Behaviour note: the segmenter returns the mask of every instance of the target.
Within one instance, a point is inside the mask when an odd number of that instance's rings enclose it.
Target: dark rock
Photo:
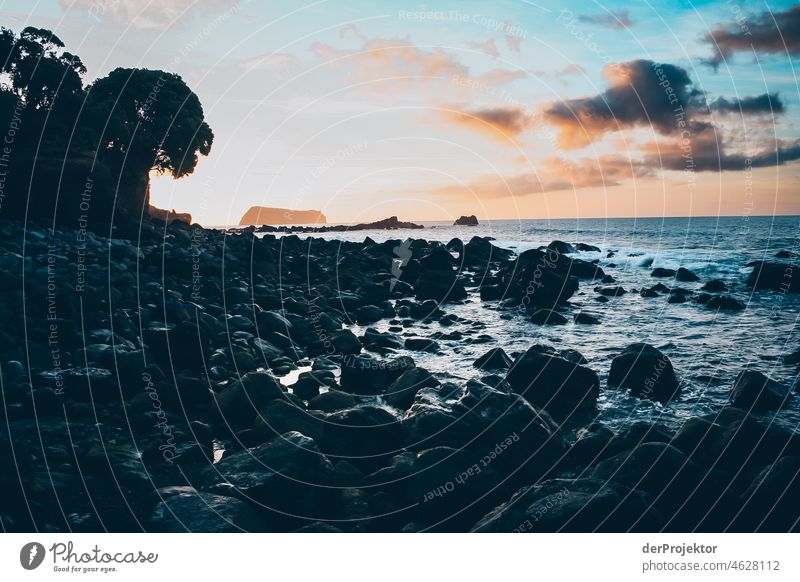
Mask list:
[[[721,280],[715,279],[706,282],[701,288],[701,290],[713,293],[724,292],[728,290],[727,284]]]
[[[358,394],[379,394],[385,391],[388,386],[398,378],[408,369],[415,367],[414,361],[408,357],[401,357],[394,360],[380,360],[363,356],[345,357],[342,362],[340,382],[342,390]]]
[[[783,290],[787,292],[796,292],[800,291],[800,276],[794,277],[794,265],[782,263],[774,263],[763,261],[754,261],[746,265],[754,268],[746,280],[747,285],[757,290],[767,289],[772,290]]]
[[[255,532],[269,531],[267,524],[257,515],[252,505],[232,497],[193,491],[169,496],[156,506],[150,520],[150,531],[169,533],[197,532],[204,533]]]
[[[530,321],[539,325],[562,325],[568,322],[567,318],[557,312],[550,309],[543,309],[537,309],[531,317]]]
[[[651,277],[666,278],[674,278],[676,275],[676,271],[673,269],[659,267],[654,269],[651,273]]]
[[[330,339],[330,343],[337,354],[348,355],[358,354],[361,350],[362,346],[358,339],[352,331],[348,329],[342,329],[331,334]]]
[[[665,523],[664,517],[652,507],[652,498],[645,493],[603,480],[591,479],[553,479],[534,486],[525,487],[516,492],[512,498],[483,517],[472,529],[477,532],[627,532],[647,532],[660,531]]]
[[[620,286],[606,286],[604,287],[595,287],[594,290],[601,295],[607,297],[617,297],[625,294],[626,290]]]
[[[599,380],[597,374],[592,370],[557,356],[542,351],[538,346],[534,346],[515,362],[506,379],[516,393],[521,394],[536,407],[543,408],[560,417],[566,417],[576,412],[594,409],[599,393]]]
[[[708,308],[726,311],[738,311],[743,310],[747,307],[743,302],[730,296],[722,295],[709,296],[705,301],[698,299],[698,302],[702,303]]]
[[[684,267],[680,267],[677,271],[675,277],[677,281],[686,282],[695,282],[700,280],[699,276]]]
[[[644,298],[649,298],[658,297],[659,293],[653,288],[643,288],[640,292],[640,296]]]
[[[203,470],[199,481],[207,488],[216,491],[229,491],[232,495],[246,499],[257,505],[257,510],[270,524],[272,528],[284,531],[298,527],[304,520],[316,515],[321,493],[331,478],[332,464],[319,450],[314,440],[297,432],[288,432],[256,447],[225,456],[220,462]]]
[[[512,362],[511,358],[506,354],[502,348],[493,348],[473,362],[473,366],[483,370],[494,370],[507,369],[511,366]]]
[[[570,254],[576,252],[576,249],[571,244],[557,240],[551,242],[547,247],[561,254]]]
[[[377,322],[384,317],[383,310],[377,306],[373,305],[365,305],[358,309],[356,313],[356,322],[360,325],[365,325]]]
[[[574,248],[579,251],[586,252],[600,252],[601,250],[599,247],[592,245],[584,243],[575,243]]]
[[[741,511],[732,529],[741,532],[773,532],[777,533],[796,532],[800,531],[800,513],[796,501],[800,493],[800,457],[783,456],[775,463],[765,467],[753,480],[741,497],[742,504]]]
[[[216,396],[216,404],[222,416],[226,422],[241,426],[245,425],[249,426],[260,410],[270,401],[275,399],[284,398],[285,394],[281,384],[271,375],[264,372],[250,372],[242,377],[241,381],[226,387]]]
[[[402,410],[406,410],[411,406],[418,391],[423,388],[428,387],[437,387],[440,383],[428,371],[422,368],[414,367],[406,370],[387,388],[384,397],[386,401],[389,405]]]
[[[309,410],[318,410],[324,412],[333,412],[354,407],[356,403],[355,399],[351,394],[336,390],[330,390],[320,394],[309,401],[308,406]]]
[[[680,387],[669,358],[656,348],[646,343],[637,343],[629,346],[619,355],[613,359],[608,378],[608,385],[628,389],[633,396],[654,400],[661,402],[666,402],[677,396]]]
[[[440,347],[438,343],[432,340],[425,338],[407,338],[404,343],[405,348],[409,350],[414,351],[436,352],[440,350]]]
[[[775,381],[758,371],[752,370],[743,370],[737,377],[731,390],[730,401],[736,407],[754,412],[764,412],[784,408],[790,404],[792,395],[791,390],[787,387]]]
[[[257,444],[292,431],[299,432],[316,440],[322,435],[325,419],[324,415],[314,410],[306,410],[299,406],[286,400],[274,400],[266,405],[259,413],[253,424],[254,438]]]
[[[346,460],[360,468],[373,471],[388,464],[392,456],[400,451],[404,444],[403,433],[399,420],[385,409],[372,406],[365,406],[331,413],[326,419],[323,435],[319,442],[320,448],[332,458]]]
[[[574,323],[579,324],[595,325],[601,323],[600,319],[596,315],[586,312],[582,311],[574,314]]]
[[[454,222],[454,226],[478,226],[478,219],[474,214],[469,216],[461,216]]]

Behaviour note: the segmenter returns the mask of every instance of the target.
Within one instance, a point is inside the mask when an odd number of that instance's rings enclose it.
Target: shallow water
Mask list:
[[[440,223],[428,223],[423,231],[366,231],[317,235],[329,239],[361,241],[367,236],[377,241],[409,237],[443,241],[456,237],[466,240],[475,235],[495,237],[495,245],[519,252],[558,240],[587,243],[600,247],[602,252],[580,252],[573,255],[588,260],[598,259],[605,271],[629,292],[602,305],[596,301],[592,282],[582,281],[579,292],[570,301],[572,314],[582,308],[601,317],[601,325],[537,326],[517,311],[499,311],[496,302],[481,302],[474,292],[464,304],[446,304],[443,309],[473,323],[444,327],[437,323],[409,326],[400,335],[406,337],[426,337],[434,332],[462,331],[468,338],[487,333],[493,341],[481,345],[440,339],[443,355],[398,350],[438,376],[465,379],[482,376],[471,363],[491,347],[500,346],[509,353],[525,351],[531,344],[544,343],[561,349],[572,348],[581,352],[601,378],[600,419],[611,425],[629,424],[631,420],[657,420],[674,427],[687,417],[716,411],[727,401],[729,389],[738,373],[748,365],[790,385],[795,383],[798,367],[782,365],[779,357],[800,347],[797,329],[800,295],[769,291],[752,291],[744,285],[748,261],[772,258],[778,250],[798,251],[800,239],[800,217],[724,217],[718,218],[618,219],[494,221],[475,227],[454,227]],[[632,398],[604,383],[613,357],[628,344],[647,341],[663,350],[669,356],[684,388],[681,397],[665,406]],[[698,291],[704,281],[720,278],[730,285],[729,294],[747,303],[747,309],[739,312],[716,311],[690,301],[682,304],[668,304],[666,296],[648,299],[629,291],[662,282]],[[699,283],[681,283],[649,276],[654,267],[676,268],[682,266],[701,276]],[[800,396],[796,396],[790,408],[775,414],[776,420],[792,428],[800,427]],[[385,319],[372,327],[385,332],[390,325]],[[364,330],[354,325],[357,335]]]

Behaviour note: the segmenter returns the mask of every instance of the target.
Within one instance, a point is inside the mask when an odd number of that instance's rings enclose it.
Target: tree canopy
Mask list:
[[[85,87],[84,80],[87,70],[79,57],[65,50],[65,44],[49,30],[27,27],[18,35],[5,28],[0,29],[0,132],[7,132],[0,136],[0,176],[4,178],[0,192],[0,217],[31,218],[59,222],[72,221],[81,210],[80,197],[87,181],[100,183],[93,189],[91,206],[96,219],[101,221],[117,209],[137,217],[149,206],[149,174],[151,170],[181,178],[193,173],[200,156],[209,155],[214,135],[205,120],[200,99],[177,74],[156,70],[119,68]]]

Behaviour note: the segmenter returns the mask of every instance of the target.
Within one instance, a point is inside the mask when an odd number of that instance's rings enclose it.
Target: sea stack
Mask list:
[[[254,225],[258,226],[263,225],[311,224],[327,224],[327,217],[320,210],[296,210],[258,206],[251,206],[241,219],[239,225],[244,226]]]
[[[454,222],[454,226],[478,226],[478,220],[475,215],[465,216],[467,215],[462,215]]]

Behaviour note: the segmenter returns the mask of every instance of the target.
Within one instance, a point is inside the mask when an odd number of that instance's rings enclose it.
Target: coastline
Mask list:
[[[615,351],[611,365],[602,370],[584,359],[579,345],[502,344],[483,331],[481,306],[524,321],[532,331],[583,313],[569,305],[589,293],[602,319],[605,305],[633,292],[594,262],[577,258],[572,242],[514,253],[480,237],[444,245],[420,239],[357,242],[215,231],[181,223],[143,223],[134,241],[57,228],[54,234],[3,220],[5,320],[24,337],[3,333],[2,354],[6,416],[0,449],[17,474],[3,477],[7,496],[0,512],[6,530],[23,531],[42,522],[52,531],[471,531],[664,531],[781,530],[796,511],[771,496],[771,486],[796,470],[800,436],[775,422],[776,409],[798,406],[788,387],[745,376],[730,395],[738,407],[722,406],[672,427],[633,418],[612,430],[596,421],[599,399],[622,390],[643,401],[681,399],[681,370],[662,349],[633,342]],[[701,292],[677,273],[651,281],[666,309],[705,308],[713,298],[731,296],[727,290]],[[432,373],[419,363],[429,358],[451,359],[454,346],[479,350],[478,379]],[[584,507],[610,508],[598,522]],[[49,469],[50,485],[40,485]]]

